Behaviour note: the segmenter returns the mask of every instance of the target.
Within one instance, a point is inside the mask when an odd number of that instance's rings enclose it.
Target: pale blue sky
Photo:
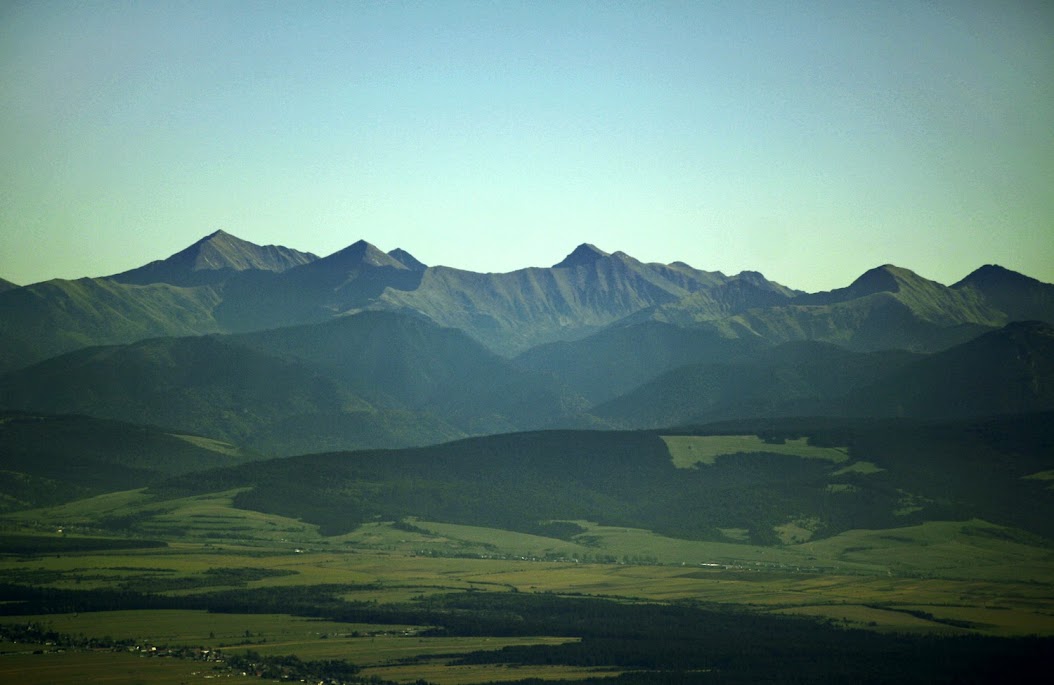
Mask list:
[[[387,251],[400,246],[427,263],[491,272],[554,264],[583,241],[650,261],[676,261],[731,274],[750,268],[792,287],[813,291],[843,286],[870,267],[891,262],[947,284],[992,261],[1054,283],[1054,5],[1048,2],[788,2],[211,2],[4,2],[0,15],[0,276],[19,283],[115,273],[173,253],[218,228],[260,244],[276,243],[325,255],[363,238]]]

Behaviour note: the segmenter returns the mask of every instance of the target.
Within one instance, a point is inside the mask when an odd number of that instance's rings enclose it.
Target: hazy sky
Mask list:
[[[1001,1],[663,2],[186,2],[32,2],[0,3],[0,276],[18,283],[111,274],[167,256],[219,228],[258,244],[281,244],[326,255],[362,238],[387,251],[401,246],[426,263],[491,272],[554,264],[582,241],[658,262],[685,261],[697,268],[735,273],[750,268],[793,287],[814,291],[845,285],[869,267],[891,262],[947,284],[993,262],[1054,283],[1054,3]]]

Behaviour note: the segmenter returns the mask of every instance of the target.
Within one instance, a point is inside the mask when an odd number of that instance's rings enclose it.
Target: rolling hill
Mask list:
[[[850,394],[844,404],[853,414],[861,416],[912,416],[930,418],[974,417],[1001,414],[1026,413],[1054,409],[1054,326],[1041,322],[1015,322],[958,346],[919,360],[894,373]]]
[[[817,539],[855,528],[892,528],[932,520],[966,520],[977,517],[1048,537],[1054,532],[1049,515],[1052,498],[1044,480],[1026,477],[1052,469],[1052,415],[1045,414],[961,423],[927,423],[907,421],[787,420],[763,423],[767,443],[757,439],[745,453],[718,446],[716,458],[687,467],[675,465],[669,435],[703,449],[727,436],[759,432],[759,422],[682,431],[642,432],[554,431],[481,437],[430,447],[290,457],[210,472],[207,478],[175,478],[155,489],[163,497],[249,487],[234,500],[240,507],[297,518],[320,525],[327,534],[339,534],[371,520],[400,521],[410,517],[562,537],[584,533],[573,521],[646,529],[678,538],[728,540],[745,530],[756,544],[779,544],[781,528],[794,525],[801,535]],[[785,440],[800,439],[789,452]],[[818,449],[824,445],[846,446],[835,450]]]
[[[0,452],[3,456],[3,476],[0,480],[0,511],[52,505],[96,494],[145,486],[168,477],[248,461],[257,457],[232,445],[189,435],[174,435],[157,429],[120,422],[81,416],[44,415],[19,412],[1,412],[0,417]]]
[[[589,412],[615,426],[626,428],[650,428],[708,422],[736,418],[844,414],[843,398],[852,391],[894,374],[924,355],[902,351],[856,352],[828,343],[796,341],[720,361],[692,364],[670,370],[617,398],[598,404]]]
[[[386,312],[365,312],[318,324],[238,335],[151,339],[122,346],[88,348],[61,355],[0,378],[0,404],[11,409],[82,414],[160,426],[236,442],[272,455],[373,446],[395,447],[441,441],[465,435],[537,428],[574,417],[586,403],[549,377],[521,370],[454,329],[442,329],[425,321]]]

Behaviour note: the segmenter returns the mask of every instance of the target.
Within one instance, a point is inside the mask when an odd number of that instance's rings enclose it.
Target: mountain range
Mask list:
[[[362,240],[325,257],[280,246],[258,246],[219,230],[170,257],[113,276],[0,288],[0,409],[79,414],[171,429],[238,443],[262,454],[423,445],[467,436],[549,428],[650,428],[740,418],[806,415],[958,418],[1053,409],[1051,327],[1054,318],[1054,286],[999,267],[983,266],[949,288],[891,264],[873,268],[844,288],[818,293],[799,292],[750,271],[731,276],[682,263],[654,264],[584,243],[552,267],[489,274],[425,265],[401,248],[387,253]]]

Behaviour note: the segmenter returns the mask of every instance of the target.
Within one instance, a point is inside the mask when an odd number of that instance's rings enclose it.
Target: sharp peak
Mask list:
[[[552,268],[570,268],[587,265],[591,264],[602,258],[611,256],[610,254],[589,243],[583,243],[578,246],[560,262],[554,265]]]
[[[994,281],[1014,281],[1024,283],[1040,282],[1038,280],[1021,273],[996,264],[985,264],[973,271],[952,287],[957,287],[973,283],[990,283]]]
[[[375,246],[364,239],[360,239],[335,252],[331,256],[342,254],[351,254],[372,251],[382,252]]]
[[[363,239],[359,239],[346,247],[331,254],[319,261],[328,264],[347,262],[358,264],[364,263],[376,266],[390,266],[400,269],[408,268],[397,259],[387,254],[372,244]]]
[[[258,248],[259,246],[220,229],[210,233],[170,256],[168,259],[184,258],[200,255],[204,249],[223,249],[228,246],[235,246],[241,248]]]
[[[423,270],[429,267],[407,251],[401,248],[397,248],[388,252],[388,255],[408,268],[414,270]]]
[[[196,244],[200,244],[224,239],[244,242],[248,242],[222,229],[218,229],[199,240]]]

